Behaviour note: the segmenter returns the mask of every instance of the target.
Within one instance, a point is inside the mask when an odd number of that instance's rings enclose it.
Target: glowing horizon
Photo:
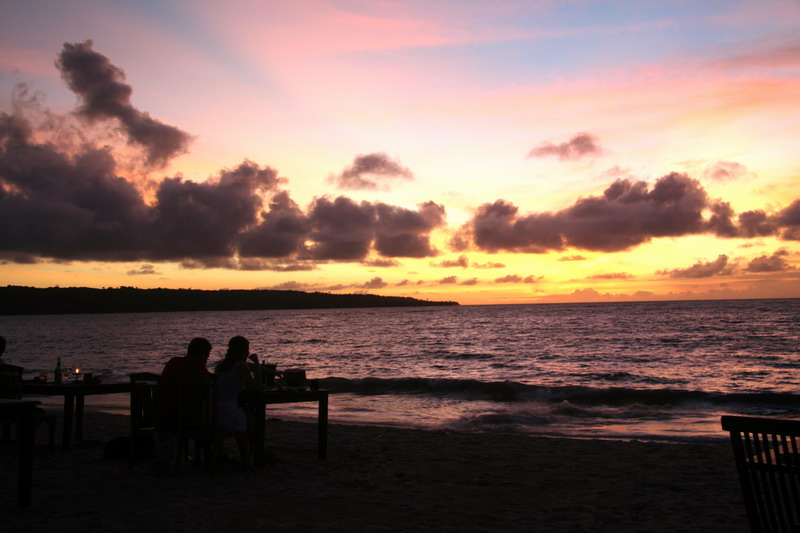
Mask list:
[[[455,2],[319,1],[258,5],[234,0],[221,11],[211,2],[52,3],[46,13],[24,1],[4,6],[0,29],[0,270],[4,285],[221,289],[281,288],[324,292],[362,292],[473,304],[593,301],[800,297],[800,203],[796,141],[800,88],[800,7],[796,2],[714,1],[701,4],[610,2],[507,2],[470,6]]]

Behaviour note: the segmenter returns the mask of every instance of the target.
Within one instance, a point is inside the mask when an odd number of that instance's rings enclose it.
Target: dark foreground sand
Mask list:
[[[87,411],[86,439],[71,452],[51,451],[43,443],[46,430],[40,427],[37,444],[32,507],[20,510],[15,507],[16,456],[12,446],[0,446],[0,532],[229,531],[374,532],[391,531],[497,531],[508,532],[589,531],[747,531],[747,525],[729,445],[690,445],[588,440],[573,440],[336,425],[330,427],[328,460],[316,459],[316,427],[312,424],[269,420],[268,440],[272,463],[261,469],[245,471],[237,464],[221,463],[214,473],[192,466],[176,476],[155,477],[145,462],[129,469],[127,461],[103,459],[103,444],[112,437],[127,434],[127,417]]]

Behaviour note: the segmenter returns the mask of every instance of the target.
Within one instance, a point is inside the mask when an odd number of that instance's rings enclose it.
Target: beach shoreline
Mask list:
[[[302,531],[742,531],[748,529],[729,444],[677,444],[616,440],[570,439],[338,424],[330,424],[328,458],[323,460],[316,457],[316,430],[313,423],[271,419],[267,421],[268,465],[249,471],[232,461],[221,463],[213,473],[191,465],[178,475],[155,478],[147,462],[129,468],[128,461],[103,459],[103,445],[114,437],[128,435],[128,417],[90,410],[86,412],[85,439],[68,452],[47,449],[45,428],[37,433],[32,504],[27,510],[15,508],[16,454],[9,444],[0,448],[3,530],[8,532],[39,531],[218,531],[243,530]],[[230,441],[228,455],[239,457]]]

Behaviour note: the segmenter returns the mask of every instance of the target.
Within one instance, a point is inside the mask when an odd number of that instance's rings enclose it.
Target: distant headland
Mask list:
[[[106,288],[101,289],[77,287],[73,288],[40,288],[16,286],[0,287],[0,315],[65,314],[196,311],[302,309],[379,307],[446,306],[460,305],[452,301],[437,302],[405,297],[364,294],[336,294],[287,290],[207,290],[185,289],[140,289],[132,287]]]

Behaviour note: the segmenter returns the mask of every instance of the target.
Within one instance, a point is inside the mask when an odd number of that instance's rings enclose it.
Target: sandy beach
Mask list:
[[[178,475],[155,478],[149,465],[141,462],[130,469],[127,460],[103,459],[104,442],[128,434],[127,417],[87,410],[84,440],[70,452],[47,449],[44,427],[37,436],[32,507],[20,510],[15,507],[16,453],[11,445],[0,447],[3,532],[250,531],[363,532],[386,531],[747,531],[747,525],[728,443],[693,445],[592,440],[576,440],[331,424],[327,460],[317,459],[314,424],[270,419],[267,424],[270,465],[247,471],[233,461],[221,463],[213,473],[191,465]],[[230,456],[238,458],[231,442]]]

